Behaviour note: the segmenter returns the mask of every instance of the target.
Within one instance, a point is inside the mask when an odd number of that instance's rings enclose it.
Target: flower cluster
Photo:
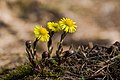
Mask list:
[[[61,20],[57,22],[48,22],[47,24],[47,28],[45,28],[40,25],[35,26],[34,31],[35,36],[36,38],[34,42],[32,44],[32,41],[26,41],[26,49],[28,58],[30,62],[34,68],[38,67],[39,60],[38,55],[36,52],[36,48],[37,44],[38,41],[45,42],[47,42],[47,45],[48,51],[44,51],[42,54],[42,58],[44,62],[44,59],[52,57],[50,56],[53,50],[52,42],[52,38],[53,36],[56,32],[60,32],[60,31],[62,32],[60,40],[58,43],[57,49],[56,52],[56,58],[58,59],[56,59],[58,63],[59,66],[61,63],[60,55],[63,51],[62,44],[66,35],[68,34],[66,33],[72,33],[76,31],[77,25],[76,27],[76,22],[75,22],[68,18],[61,18],[63,19],[59,19]]]
[[[41,26],[36,26],[34,29],[34,33],[37,39],[41,41],[42,42],[50,41],[49,40],[50,37],[49,32],[51,31],[55,33],[56,32],[62,31],[68,33],[72,33],[76,31],[77,26],[75,24],[77,23],[68,18],[62,18],[58,23],[54,22],[48,22],[47,24],[48,30],[44,28]]]

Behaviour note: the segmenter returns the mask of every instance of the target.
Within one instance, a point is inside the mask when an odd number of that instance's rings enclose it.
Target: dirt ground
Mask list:
[[[26,40],[32,40],[32,42],[35,38],[34,37],[33,30],[34,26],[39,24],[40,25],[46,26],[47,21],[58,21],[60,18],[65,17],[71,18],[72,20],[76,21],[78,27],[76,33],[70,35],[69,34],[64,43],[65,48],[63,49],[67,49],[71,41],[74,46],[78,46],[82,44],[86,45],[87,43],[92,41],[95,44],[107,45],[111,44],[116,41],[120,41],[120,15],[120,0],[75,0],[74,2],[70,0],[0,0],[0,67],[4,67],[13,68],[22,64],[27,61],[26,55],[25,52],[25,46],[24,44]],[[59,34],[55,34],[57,35],[54,38],[54,43],[56,44],[59,40]],[[40,45],[45,45],[45,43],[39,43],[39,48],[40,46],[41,51],[46,50],[46,48],[44,48]]]

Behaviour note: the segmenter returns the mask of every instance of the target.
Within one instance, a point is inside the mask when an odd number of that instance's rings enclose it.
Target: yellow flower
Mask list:
[[[41,26],[35,26],[34,31],[34,33],[37,39],[38,39],[42,42],[44,42],[48,41],[50,36],[49,36],[48,32],[49,33],[46,29]]]
[[[60,31],[61,29],[58,23],[52,22],[48,22],[47,25],[50,30],[56,32]]]
[[[77,23],[68,18],[62,18],[59,22],[60,26],[62,29],[63,30],[66,32],[72,33],[76,31],[77,26],[75,24]]]

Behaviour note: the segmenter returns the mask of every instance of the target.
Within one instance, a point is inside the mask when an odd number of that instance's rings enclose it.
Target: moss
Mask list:
[[[15,80],[22,79],[24,77],[29,75],[33,73],[32,70],[32,66],[31,68],[30,64],[26,64],[24,65],[23,65],[11,71],[7,74],[3,76],[0,80]]]

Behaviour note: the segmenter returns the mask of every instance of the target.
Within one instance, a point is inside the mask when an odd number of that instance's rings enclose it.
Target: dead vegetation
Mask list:
[[[108,47],[104,46],[97,45],[93,45],[91,42],[88,46],[81,46],[76,49],[73,48],[75,47],[72,47],[68,50],[62,53],[63,54],[60,58],[60,64],[58,64],[58,61],[56,57],[49,58],[45,58],[40,60],[38,66],[34,67],[33,68],[29,66],[16,68],[16,69],[9,72],[9,73],[2,75],[2,73],[1,72],[1,77],[6,80],[9,78],[9,80],[14,80],[18,79],[27,80],[31,80],[35,79],[37,80],[41,79],[46,80],[56,79],[65,80],[80,80],[78,79],[87,80],[98,80],[96,79],[105,80],[119,80],[120,78],[119,73],[120,75],[120,68],[119,70],[120,62],[120,44],[119,42],[115,42],[114,44]],[[18,75],[14,74],[15,70],[19,70],[20,71],[16,71]],[[26,70],[22,72],[21,72],[24,68]],[[30,71],[31,69],[33,73],[31,75],[31,71]],[[29,69],[30,72],[29,73],[27,69]],[[12,74],[12,78],[11,76]]]

